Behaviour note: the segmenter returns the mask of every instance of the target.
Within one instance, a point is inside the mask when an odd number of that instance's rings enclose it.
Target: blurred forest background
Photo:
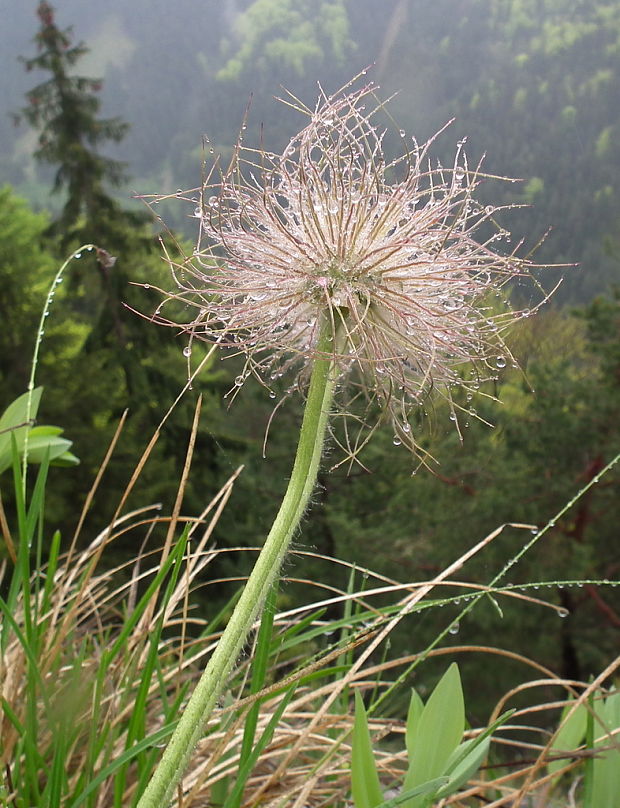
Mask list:
[[[411,458],[393,446],[391,433],[379,434],[362,458],[368,469],[325,471],[297,545],[356,562],[399,580],[426,579],[503,521],[544,523],[618,452],[620,444],[620,298],[618,290],[620,201],[620,4],[615,0],[311,0],[109,0],[103,5],[57,0],[52,24],[59,35],[57,61],[37,61],[52,43],[35,1],[3,0],[0,88],[0,275],[0,409],[26,390],[34,337],[46,291],[61,260],[83,241],[93,241],[118,258],[114,266],[100,266],[87,255],[72,264],[46,324],[38,382],[45,386],[39,419],[63,427],[82,463],[75,469],[52,469],[48,500],[49,524],[69,535],[123,410],[129,408],[127,424],[88,521],[92,536],[105,527],[153,430],[187,379],[186,338],[150,324],[123,305],[151,314],[158,296],[136,283],[171,288],[157,237],[162,228],[132,196],[196,188],[210,147],[225,156],[232,150],[250,97],[246,137],[279,151],[304,122],[293,110],[273,100],[282,85],[310,106],[317,97],[317,81],[331,93],[364,68],[388,98],[396,124],[423,141],[454,117],[433,153],[447,162],[464,136],[471,165],[483,158],[486,172],[521,179],[520,183],[488,183],[489,200],[528,205],[507,213],[505,224],[527,251],[547,235],[536,254],[537,261],[580,265],[541,273],[541,282],[551,289],[563,273],[564,281],[546,310],[521,323],[510,343],[522,369],[505,368],[491,391],[503,404],[481,399],[477,412],[495,426],[462,422],[462,442],[442,404],[420,417],[421,439],[439,462],[433,472],[412,473]],[[254,546],[262,541],[286,484],[299,420],[299,403],[289,402],[274,419],[264,460],[261,446],[273,403],[263,389],[248,385],[230,409],[224,397],[236,375],[234,364],[214,361],[202,375],[169,421],[127,507],[159,502],[169,511],[181,472],[197,393],[205,396],[197,452],[182,511],[196,514],[239,463],[246,465],[216,532],[220,546]],[[562,621],[551,611],[505,603],[503,618],[490,606],[471,615],[451,642],[502,643],[576,679],[599,671],[619,647],[620,590],[588,585],[550,593],[571,615]],[[618,473],[610,475],[562,519],[511,576],[511,583],[561,578],[620,579]],[[463,570],[462,578],[485,583],[524,542],[523,531],[508,530],[485,555]],[[156,210],[189,251],[197,232],[193,208],[171,199]],[[447,619],[446,609],[412,619],[397,642],[418,651]],[[494,696],[523,673],[473,664],[463,675]],[[330,582],[339,572],[318,562],[293,562],[284,573]],[[117,544],[111,563],[131,556],[146,537],[132,534]],[[304,598],[302,589],[284,585],[283,599]],[[244,571],[233,555],[222,576]],[[70,91],[63,108],[59,65]],[[10,510],[7,474],[0,485]],[[192,364],[203,354],[195,346]]]

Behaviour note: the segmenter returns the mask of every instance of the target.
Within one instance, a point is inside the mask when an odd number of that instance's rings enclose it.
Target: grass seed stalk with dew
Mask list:
[[[449,171],[428,164],[429,143],[406,150],[401,158],[386,163],[383,151],[384,134],[374,122],[383,108],[372,85],[354,91],[352,83],[331,98],[322,94],[314,111],[292,102],[310,120],[280,155],[247,148],[239,142],[229,169],[222,171],[216,163],[202,189],[199,244],[190,260],[172,266],[180,289],[171,298],[193,302],[198,315],[182,326],[193,337],[215,342],[247,359],[236,388],[251,374],[268,386],[270,378],[294,372],[307,397],[295,458],[282,504],[224,631],[180,717],[161,760],[138,803],[138,808],[162,808],[177,787],[270,587],[274,581],[314,490],[337,385],[346,380],[353,392],[340,405],[346,413],[352,398],[365,397],[369,413],[376,403],[413,450],[418,451],[409,422],[410,412],[434,386],[450,400],[450,387],[467,384],[459,371],[462,363],[473,363],[472,388],[497,368],[498,357],[507,355],[500,334],[516,313],[492,315],[487,298],[516,276],[529,274],[532,264],[513,255],[495,252],[502,230],[477,240],[475,234],[482,223],[492,225],[496,207],[483,208],[472,198],[482,176],[469,168],[461,147]],[[356,456],[360,443],[346,449]]]
[[[451,401],[450,390],[455,384],[474,389],[504,366],[509,353],[501,334],[519,312],[491,313],[489,298],[516,276],[529,276],[534,264],[500,248],[509,235],[494,222],[500,207],[479,204],[473,196],[484,176],[478,169],[471,170],[460,143],[451,169],[432,165],[428,153],[434,138],[421,146],[399,134],[404,153],[388,163],[383,152],[384,131],[375,122],[384,109],[371,85],[357,90],[327,97],[322,93],[314,112],[295,100],[289,102],[310,118],[307,124],[289,143],[281,155],[245,147],[239,141],[231,165],[224,171],[216,163],[206,180],[195,215],[200,218],[200,240],[194,254],[176,274],[180,297],[198,307],[198,315],[184,326],[193,338],[216,341],[246,355],[245,367],[234,383],[240,388],[250,374],[265,384],[289,372],[305,383],[313,360],[325,354],[319,349],[320,323],[327,317],[332,334],[330,356],[347,379],[348,400],[338,402],[341,409],[360,395],[392,421],[397,439],[417,450],[409,422],[412,409],[422,404],[431,387]],[[466,381],[461,369],[466,363],[472,367]],[[332,337],[341,332],[338,350]]]

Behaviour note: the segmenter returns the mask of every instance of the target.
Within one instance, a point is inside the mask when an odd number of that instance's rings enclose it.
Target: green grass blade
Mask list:
[[[127,726],[125,748],[130,749],[136,741],[144,737],[146,724],[147,701],[154,672],[157,664],[160,642],[165,616],[165,609],[171,598],[181,570],[181,563],[174,563],[171,569],[171,573],[161,600],[161,612],[156,625],[149,639],[149,649],[145,663],[141,672],[138,690],[135,696],[130,718]],[[120,808],[124,803],[127,768],[127,764],[120,769],[115,778],[114,789],[114,805]],[[178,546],[175,550],[180,559],[185,547],[188,531],[185,531],[186,538],[179,540]]]
[[[361,695],[356,690],[355,697],[355,717],[352,741],[351,770],[351,789],[355,808],[375,808],[383,802],[383,797],[372,748],[372,743],[369,731],[366,712]]]
[[[57,530],[53,534],[49,552],[41,610],[43,614],[47,613],[50,607],[50,597],[53,591],[55,574],[57,569],[61,539],[61,533]]]
[[[323,608],[311,613],[300,619],[283,631],[278,640],[278,651],[284,650],[289,647],[296,636],[307,629],[312,623],[321,619],[327,610]]]
[[[189,524],[181,535],[176,545],[164,563],[160,566],[159,570],[132,612],[125,621],[123,627],[111,648],[104,656],[106,665],[115,657],[125,644],[129,636],[164,579],[172,567],[179,562],[184,553],[190,528]]]
[[[256,764],[261,753],[271,740],[274,732],[286,708],[296,689],[293,685],[286,693],[272,716],[259,740],[241,766],[239,772],[235,785],[232,791],[224,804],[223,808],[230,808],[241,803],[244,788],[248,778],[252,770]]]
[[[88,796],[94,793],[105,780],[114,775],[120,767],[126,764],[146,750],[152,747],[161,745],[172,733],[177,722],[167,725],[152,733],[141,741],[122,753],[108,765],[99,772],[90,782],[86,788],[67,805],[67,808],[77,808],[84,803]]]
[[[258,693],[264,685],[268,666],[279,582],[277,578],[269,589],[264,609],[257,638],[255,655],[252,666],[252,675],[250,689],[251,696]],[[239,771],[235,787],[225,803],[225,808],[236,808],[240,806],[244,788],[252,767],[246,764],[253,758],[252,751],[261,703],[259,699],[249,709],[246,717],[240,755]]]
[[[39,686],[41,695],[44,701],[46,708],[49,709],[49,705],[43,680],[41,678],[38,669],[37,659],[25,635],[21,630],[14,618],[7,603],[0,597],[0,611],[3,615],[6,622],[13,630],[25,653],[29,664],[29,671]]]
[[[65,767],[67,752],[67,748],[65,732],[63,728],[58,728],[54,735],[54,753],[52,763],[49,774],[42,797],[42,805],[46,808],[60,808],[63,801],[63,795],[66,790],[67,780]]]
[[[19,735],[23,735],[25,730],[24,725],[20,721],[18,717],[10,705],[3,696],[0,700],[3,713],[13,726]]]

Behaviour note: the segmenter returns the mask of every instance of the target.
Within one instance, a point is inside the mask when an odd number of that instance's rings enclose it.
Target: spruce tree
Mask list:
[[[56,25],[53,6],[42,0],[36,10],[41,25],[35,37],[38,53],[34,57],[21,59],[28,71],[39,70],[52,74],[26,94],[28,103],[16,118],[22,118],[39,131],[38,146],[34,154],[38,161],[55,166],[54,192],[65,192],[66,200],[55,226],[65,243],[83,235],[92,240],[118,239],[119,219],[126,228],[127,214],[109,194],[105,186],[117,187],[126,180],[125,163],[101,155],[98,150],[105,142],[120,142],[130,126],[118,118],[99,118],[101,80],[72,74],[72,70],[89,49],[82,43],[72,44],[72,28],[61,29]]]
[[[147,215],[125,210],[107,189],[117,187],[126,180],[125,164],[102,155],[99,150],[106,143],[120,142],[130,126],[118,118],[99,118],[101,80],[77,75],[75,68],[89,49],[82,43],[74,44],[72,28],[58,28],[53,6],[42,0],[36,10],[41,25],[35,37],[38,53],[34,57],[21,59],[27,70],[45,71],[50,76],[26,94],[27,104],[15,118],[25,120],[39,132],[38,146],[34,154],[37,159],[56,168],[53,190],[64,194],[64,205],[47,233],[59,240],[61,255],[83,243],[91,242],[98,246],[99,283],[93,283],[92,263],[85,257],[70,273],[74,294],[76,316],[85,318],[90,325],[90,333],[84,345],[85,353],[104,352],[110,368],[122,368],[128,402],[135,406],[146,397],[149,384],[140,359],[160,341],[156,330],[127,310],[126,305],[140,309],[145,305],[145,295],[130,284],[129,280],[139,281],[144,274],[152,282],[153,263],[159,264],[157,243],[150,231]]]

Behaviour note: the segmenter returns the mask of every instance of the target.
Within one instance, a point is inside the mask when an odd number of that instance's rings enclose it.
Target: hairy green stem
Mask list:
[[[228,677],[273,581],[277,576],[293,535],[301,520],[316,482],[336,377],[334,362],[329,357],[330,351],[335,350],[331,324],[326,324],[318,348],[326,357],[316,359],[313,367],[296,455],[290,481],[279,511],[231,617],[179,721],[159,764],[138,803],[137,808],[164,808],[183,775],[192,752],[204,730],[205,724],[224,688]]]

